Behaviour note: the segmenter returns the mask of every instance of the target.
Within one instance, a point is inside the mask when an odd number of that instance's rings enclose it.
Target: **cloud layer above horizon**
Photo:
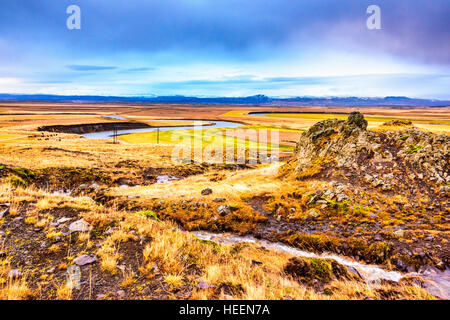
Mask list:
[[[274,96],[301,96],[305,95],[328,96],[378,96],[397,95],[429,98],[450,99],[450,30],[449,26],[450,4],[448,0],[395,0],[358,1],[354,0],[293,1],[285,0],[154,0],[148,1],[90,0],[39,0],[1,0],[0,8],[0,92],[9,93],[87,94],[116,95],[160,95],[241,96],[259,94]],[[81,30],[68,30],[66,26],[66,8],[73,3],[81,8]],[[376,3],[381,9],[382,30],[370,30],[366,27],[367,7]]]

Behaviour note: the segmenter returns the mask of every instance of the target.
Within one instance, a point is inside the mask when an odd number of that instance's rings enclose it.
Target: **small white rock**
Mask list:
[[[93,228],[83,219],[79,219],[81,220],[78,220],[69,225],[69,228],[70,232],[87,232],[91,230]]]

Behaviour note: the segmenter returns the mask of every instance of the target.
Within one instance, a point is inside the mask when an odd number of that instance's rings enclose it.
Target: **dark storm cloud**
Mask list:
[[[46,46],[81,56],[96,54],[173,51],[181,53],[187,50],[201,50],[205,56],[210,52],[221,52],[227,60],[243,58],[245,52],[255,47],[275,48],[292,45],[299,45],[308,48],[318,45],[329,46],[345,50],[361,50],[366,52],[390,54],[426,62],[445,64],[450,64],[450,32],[448,24],[450,13],[450,2],[446,0],[373,0],[369,1],[353,0],[294,1],[288,0],[177,0],[144,1],[132,0],[125,1],[113,0],[39,0],[1,0],[0,5],[0,38],[18,50],[26,50],[35,46]],[[366,8],[371,4],[380,5],[382,12],[382,30],[371,31],[366,28]],[[66,7],[75,3],[81,7],[82,17],[82,30],[66,30]]]

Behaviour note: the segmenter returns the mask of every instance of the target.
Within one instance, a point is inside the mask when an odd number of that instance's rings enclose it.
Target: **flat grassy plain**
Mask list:
[[[295,147],[291,144],[278,144],[278,139],[276,146],[271,143],[270,131],[274,129],[259,128],[254,126],[250,130],[254,129],[253,134],[244,137],[247,131],[243,131],[240,138],[239,133],[232,130],[231,135],[227,135],[226,130],[209,129],[193,130],[195,129],[183,130],[164,131],[159,133],[159,141],[161,144],[172,145],[182,143],[189,145],[193,148],[197,145],[203,144],[202,149],[209,148],[225,150],[227,146],[233,146],[234,148],[247,150],[251,149],[256,150],[263,148],[271,149],[275,147],[281,151],[292,151]],[[134,144],[139,143],[151,143],[156,144],[158,140],[158,132],[146,132],[124,135],[119,138],[128,143]],[[264,138],[259,140],[259,130],[263,130],[270,133]],[[291,131],[286,131],[290,133]],[[293,131],[297,133],[298,131]]]
[[[263,121],[267,122],[267,118],[278,119],[271,121],[272,125],[282,128],[299,128],[297,129],[305,130],[315,123],[322,120],[337,118],[335,119],[346,120],[347,118],[347,114],[330,113],[309,113],[305,112],[297,113],[293,113],[296,111],[286,111],[274,113],[268,113],[264,115],[253,115],[248,113],[255,111],[241,110],[235,110],[223,114],[223,116],[239,118],[254,121],[254,117],[261,117]],[[363,111],[366,115],[365,118],[368,122],[368,127],[371,129],[378,129],[383,123],[392,121],[403,120],[409,120],[416,126],[425,130],[442,133],[449,132],[450,126],[450,122],[448,114],[441,116],[441,112],[437,113],[435,119],[428,116],[423,117],[413,114],[411,115],[391,116],[390,112],[386,112],[386,115],[367,115],[364,109]]]
[[[435,299],[413,280],[397,284],[380,282],[369,284],[351,276],[342,277],[334,273],[329,262],[304,259],[305,266],[310,266],[310,279],[297,279],[285,270],[293,255],[263,248],[253,244],[221,245],[194,237],[188,231],[202,230],[248,234],[258,229],[269,219],[276,220],[276,215],[290,221],[306,221],[310,209],[305,200],[297,201],[296,196],[301,193],[308,200],[316,190],[326,190],[333,187],[329,182],[313,178],[303,181],[279,178],[282,171],[279,164],[265,164],[237,167],[207,163],[172,163],[171,156],[175,144],[183,141],[194,146],[200,141],[212,141],[214,134],[209,129],[160,132],[160,142],[156,144],[156,132],[140,133],[121,136],[117,145],[110,139],[89,140],[75,134],[36,131],[39,126],[94,123],[113,121],[97,115],[120,115],[130,120],[155,118],[167,121],[150,123],[170,126],[176,123],[166,119],[189,119],[179,125],[186,125],[195,120],[228,120],[242,123],[241,129],[264,130],[279,130],[281,152],[292,156],[295,144],[302,132],[320,119],[345,117],[329,112],[350,112],[352,108],[309,108],[164,105],[76,104],[14,103],[0,106],[0,204],[8,204],[10,214],[0,219],[0,294],[0,299],[365,299],[403,298],[408,299]],[[338,204],[334,206],[327,204],[326,215],[318,217],[314,222],[320,233],[302,239],[309,250],[320,253],[328,245],[343,239],[363,255],[377,256],[377,263],[389,270],[394,268],[389,261],[379,257],[380,248],[362,240],[371,237],[366,225],[379,224],[388,234],[393,226],[414,226],[414,237],[421,239],[432,235],[446,246],[447,223],[442,212],[433,213],[431,219],[436,222],[433,230],[425,223],[425,212],[413,216],[401,208],[409,201],[401,196],[394,197],[377,192],[369,195],[375,203],[367,212],[360,208],[367,203],[367,194],[352,194],[344,214]],[[396,130],[379,125],[384,121],[407,118],[424,130],[446,132],[450,117],[446,108],[413,108],[409,110],[382,108],[367,108],[369,127],[375,130]],[[79,291],[66,286],[66,271],[76,258],[85,254],[96,257],[97,262],[82,267],[81,276],[85,283]],[[247,139],[239,134],[228,135],[217,129],[222,138],[212,142],[224,147],[230,144],[248,149],[257,148],[267,141]],[[91,226],[91,230],[68,234],[67,225],[82,218]],[[268,112],[283,111],[310,112],[303,115],[251,116],[248,112]],[[156,184],[158,177],[163,175],[173,176],[179,179],[166,184]],[[219,207],[225,204],[237,210],[225,216],[218,214]],[[355,224],[352,234],[341,234],[341,226]],[[11,270],[19,270],[20,276],[9,277]],[[291,236],[286,242],[297,243],[300,238]],[[292,211],[280,212],[281,204]],[[201,194],[207,188],[212,190],[211,194]],[[69,218],[69,222],[57,222],[62,218]]]
[[[269,113],[264,116],[270,117],[283,118],[310,119],[321,120],[329,119],[331,117],[343,120],[347,120],[347,115],[343,114],[320,114],[298,113],[294,113],[290,114],[284,113],[285,114],[275,113]],[[368,116],[364,118],[369,122],[386,122],[396,120],[404,120],[404,118],[385,116]],[[428,120],[412,118],[413,123],[439,124],[450,125],[450,121],[446,120]]]

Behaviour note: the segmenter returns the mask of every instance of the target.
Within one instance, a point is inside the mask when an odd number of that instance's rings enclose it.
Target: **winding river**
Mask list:
[[[121,135],[136,133],[157,131],[159,127],[159,131],[166,131],[179,130],[194,129],[194,124],[189,126],[166,126],[146,128],[134,129],[118,130],[116,134]],[[191,120],[194,121],[198,121],[200,125],[204,126],[204,127],[209,129],[216,128],[235,128],[244,125],[241,123],[227,121],[205,120]],[[108,139],[114,136],[114,131],[105,131],[82,134],[83,137],[90,139]],[[179,120],[169,119],[132,119],[138,121],[161,121],[182,122],[191,121],[186,119]],[[129,120],[124,117],[115,115],[98,115],[105,118],[110,118],[120,120]],[[202,122],[206,124],[201,125]]]

